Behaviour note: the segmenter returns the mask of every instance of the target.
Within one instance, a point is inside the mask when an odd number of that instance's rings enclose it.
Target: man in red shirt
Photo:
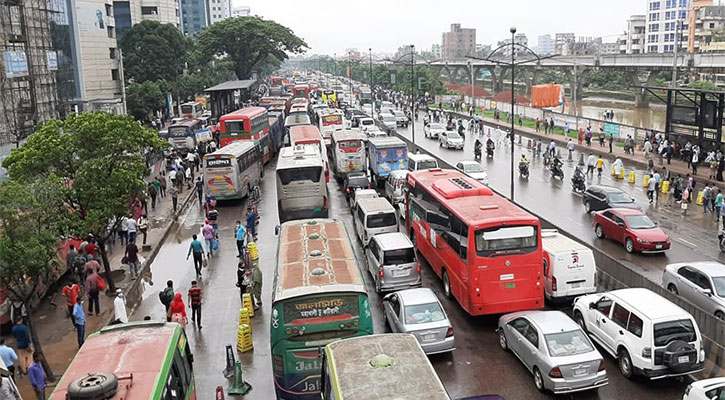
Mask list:
[[[68,309],[70,318],[73,323],[73,309],[79,295],[80,291],[80,287],[76,284],[75,280],[73,280],[68,282],[66,286],[64,286],[62,290],[62,294],[66,299]]]
[[[86,255],[90,255],[94,257],[94,258],[98,258],[99,254],[99,246],[95,243],[95,239],[91,238],[90,237],[89,242],[89,243],[85,245],[84,249],[83,249]]]
[[[192,310],[192,323],[196,322],[198,328],[201,329],[201,305],[202,289],[197,285],[197,281],[193,280],[191,283],[191,287],[188,292],[188,303]]]

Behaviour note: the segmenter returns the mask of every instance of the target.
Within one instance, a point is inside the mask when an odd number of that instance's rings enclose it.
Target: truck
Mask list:
[[[401,170],[407,170],[407,147],[404,141],[396,137],[383,137],[381,138],[370,138],[368,141],[368,155],[370,174],[373,184],[377,186],[381,185],[385,181],[392,171]]]

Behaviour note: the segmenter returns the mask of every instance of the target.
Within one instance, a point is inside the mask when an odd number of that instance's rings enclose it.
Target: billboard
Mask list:
[[[7,78],[14,78],[26,76],[28,75],[28,63],[26,55],[23,51],[7,51],[2,54],[4,55],[5,73]]]
[[[105,5],[102,3],[77,2],[76,7],[77,23],[80,31],[85,32],[89,34],[107,37],[107,23],[105,13]]]
[[[53,71],[57,70],[58,68],[57,52],[55,51],[47,51],[46,53],[48,70]]]

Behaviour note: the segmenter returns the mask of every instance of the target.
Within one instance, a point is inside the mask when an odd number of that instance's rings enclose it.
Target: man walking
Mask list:
[[[703,213],[707,213],[711,211],[711,205],[712,207],[711,199],[712,193],[708,183],[705,183],[705,186],[703,190]]]
[[[16,322],[11,331],[12,334],[15,339],[19,355],[19,367],[21,373],[27,373],[33,349],[30,344],[30,338],[28,329],[24,322],[23,318],[21,317]]]
[[[77,340],[79,349],[81,348],[84,342],[85,334],[86,317],[85,316],[82,305],[82,298],[79,297],[76,302],[74,306],[72,315],[75,328],[77,332]]]
[[[129,266],[129,272],[133,278],[138,275],[138,248],[134,242],[129,242],[126,247],[124,257],[126,262]]]
[[[244,253],[244,241],[246,233],[246,227],[242,226],[240,221],[236,221],[235,235],[238,252],[238,258],[242,257]]]
[[[174,296],[173,281],[168,279],[166,288],[159,292],[159,297],[160,301],[164,306],[167,315],[172,300],[173,300]],[[167,318],[167,321],[170,322],[170,318]]]
[[[158,182],[157,187],[158,187],[160,196],[163,198],[166,196],[167,181],[165,176],[157,176],[156,181]]]
[[[126,299],[121,288],[116,290],[116,297],[114,300],[114,320],[112,324],[128,323],[128,320],[126,308]]]
[[[155,182],[151,182],[153,183],[149,183],[147,191],[148,191],[149,196],[151,199],[151,204],[152,210],[155,210],[156,199],[158,194],[157,189]]]
[[[33,361],[28,369],[28,374],[30,379],[31,385],[36,396],[36,400],[45,400],[46,398],[45,387],[46,389],[45,376],[41,363],[43,357],[42,353],[37,352],[33,354]]]
[[[73,311],[78,298],[80,293],[80,287],[76,284],[75,280],[71,280],[64,286],[62,290],[62,294],[66,299],[67,307],[68,311],[68,315],[73,323]]]
[[[651,178],[648,183],[647,196],[648,199],[650,204],[652,204],[654,200],[654,193],[656,185],[656,182],[654,178]]]
[[[601,155],[600,155],[596,162],[596,165],[598,173],[598,177],[601,177],[603,169],[604,163],[604,161]]]
[[[66,266],[68,270],[73,271],[74,271],[73,266],[73,261],[74,263],[76,257],[79,253],[76,250],[74,245],[70,244],[68,252],[66,254]]]
[[[256,240],[256,214],[251,207],[247,207],[247,216],[246,221],[247,225],[246,227],[252,238],[252,240]]]
[[[210,224],[208,219],[206,219],[205,224],[202,229],[202,235],[204,239],[207,249],[207,257],[209,257],[213,254],[214,248],[213,250],[213,245],[215,238],[215,232],[214,227]]]
[[[89,315],[93,314],[93,311],[95,307],[95,314],[96,316],[100,315],[100,308],[99,295],[98,280],[99,276],[97,271],[93,270],[86,278],[85,287],[88,293],[88,297],[89,301],[88,311]]]
[[[201,177],[197,177],[197,179],[195,185],[199,201],[199,205],[201,206],[203,201],[203,187],[204,185]]]
[[[568,154],[568,159],[572,161],[573,153],[575,146],[570,137],[568,140],[567,146]]]
[[[596,157],[591,153],[589,153],[589,155],[587,159],[587,174],[593,174],[596,162]]]
[[[14,370],[15,372],[15,363],[18,359],[16,352],[10,347],[5,344],[5,339],[3,336],[0,340],[0,358],[3,362],[10,373],[10,376],[15,380]]]
[[[186,259],[188,260],[189,256],[193,253],[194,265],[196,273],[197,278],[201,276],[201,271],[203,264],[204,252],[202,243],[197,239],[197,235],[195,233],[192,237],[192,241],[189,248]]]
[[[176,213],[177,209],[178,198],[179,190],[176,185],[172,185],[170,189],[169,190],[170,195],[172,199],[173,209],[174,213]]]
[[[188,302],[191,308],[192,312],[192,325],[195,321],[198,329],[202,329],[201,321],[202,289],[197,285],[197,281],[193,280],[191,283],[191,287],[188,292]]]
[[[715,197],[714,203],[716,216],[716,221],[718,221],[720,217],[721,213],[721,209],[723,204],[723,195],[721,191],[721,189],[717,189],[717,194]]]

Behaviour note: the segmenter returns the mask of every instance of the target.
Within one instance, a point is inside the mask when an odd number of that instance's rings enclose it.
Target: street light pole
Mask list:
[[[515,127],[514,123],[515,119],[515,111],[514,107],[515,101],[515,89],[514,85],[515,79],[515,44],[514,39],[516,31],[516,27],[512,26],[510,29],[512,39],[511,44],[511,97],[512,95],[511,104],[511,129],[510,136],[511,152],[510,190],[510,200],[514,203],[514,131]]]
[[[475,104],[475,100],[474,79],[474,75],[473,66],[470,60],[467,62],[470,70],[470,74],[471,80],[470,78],[471,84],[471,104],[475,114],[476,107]]]
[[[413,109],[415,104],[415,98],[414,94],[415,90],[415,84],[414,86],[415,81],[414,62],[414,45],[410,45],[411,51],[411,103],[410,118],[413,119],[414,111]],[[415,143],[415,121],[411,121],[411,132],[412,136],[413,150],[416,151],[417,147]]]
[[[675,23],[676,23],[674,47],[673,58],[673,66],[672,79],[671,84],[673,88],[676,87],[677,75],[677,70],[678,44],[681,36],[680,27],[680,19],[678,18]]]
[[[373,81],[372,58],[372,51],[370,47],[369,50],[369,61],[370,81],[370,89],[372,95],[373,87]]]

